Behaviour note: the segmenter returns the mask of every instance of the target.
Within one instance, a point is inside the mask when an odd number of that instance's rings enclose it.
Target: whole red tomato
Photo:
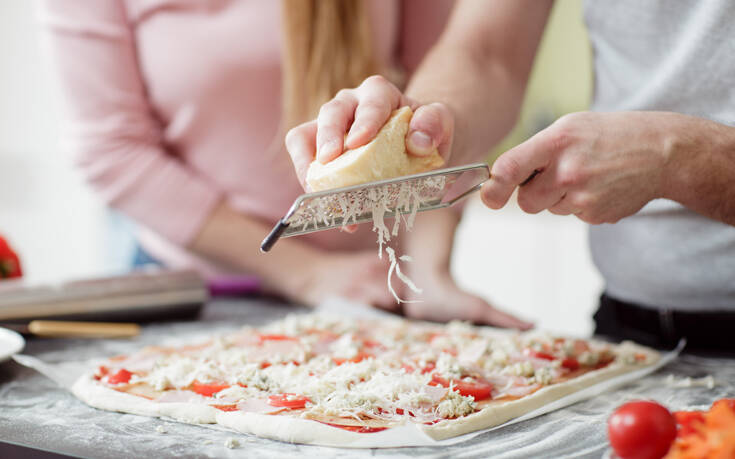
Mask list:
[[[18,255],[13,250],[2,236],[0,236],[0,279],[5,278],[13,278],[22,276],[22,271],[20,261]]]
[[[611,446],[617,455],[624,459],[659,459],[665,456],[676,436],[677,431],[675,418],[664,406],[652,401],[634,401],[625,404],[618,408],[608,420],[608,434]]]

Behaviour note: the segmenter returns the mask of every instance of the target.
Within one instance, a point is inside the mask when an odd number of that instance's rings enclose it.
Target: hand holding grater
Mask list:
[[[266,252],[270,250],[279,238],[294,236],[372,221],[374,211],[383,213],[383,217],[389,218],[409,215],[407,222],[410,228],[415,213],[448,207],[459,201],[480,188],[483,183],[490,178],[489,166],[483,162],[469,165],[438,170],[340,188],[304,194],[296,199],[286,214],[275,226],[261,244],[261,251]]]

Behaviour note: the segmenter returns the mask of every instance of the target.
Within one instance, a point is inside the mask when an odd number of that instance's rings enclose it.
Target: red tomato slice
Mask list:
[[[373,433],[382,431],[387,430],[387,427],[375,427],[361,426],[343,425],[325,422],[319,421],[324,424],[334,427],[358,433]]]
[[[287,393],[281,394],[276,394],[268,396],[268,402],[271,406],[278,407],[282,407],[290,409],[300,409],[304,408],[307,402],[311,402],[309,398],[305,396]]]
[[[705,424],[705,413],[701,411],[679,411],[673,413],[673,414],[678,425],[677,437],[685,437],[698,432],[697,427]]]
[[[425,374],[431,372],[436,369],[436,364],[433,362],[429,362],[421,371],[422,374]]]
[[[237,411],[238,409],[237,405],[231,404],[229,405],[210,405],[213,406],[213,407],[222,411]]]
[[[105,376],[109,373],[109,368],[105,366],[100,366],[94,376],[95,379],[98,380]]]
[[[259,341],[262,343],[266,341],[298,341],[298,338],[282,334],[259,334]]]
[[[471,381],[457,380],[448,380],[437,375],[433,375],[430,385],[437,385],[448,388],[451,383],[456,390],[463,396],[473,396],[475,401],[491,399],[493,386],[488,382],[475,380]]]
[[[132,373],[124,369],[120,369],[118,372],[112,375],[108,376],[108,384],[119,384],[128,383],[132,376]]]
[[[527,348],[523,350],[523,354],[529,357],[546,360],[555,360],[555,358],[552,354],[545,352],[540,351],[536,351],[530,348]]]
[[[208,397],[212,396],[214,394],[230,387],[231,386],[223,383],[199,383],[198,381],[194,381],[191,386],[190,390],[198,394]]]
[[[363,360],[370,357],[374,357],[371,354],[363,352],[359,352],[356,356],[348,359],[344,358],[332,358],[336,365],[341,365],[348,362],[355,363],[361,362]]]
[[[580,366],[580,365],[577,359],[573,358],[566,358],[562,360],[561,366],[572,371],[577,370]]]
[[[618,408],[608,420],[608,436],[612,447],[616,454],[623,459],[661,459],[669,450],[676,436],[676,421],[674,417],[664,406],[652,401],[634,401],[625,404]]]

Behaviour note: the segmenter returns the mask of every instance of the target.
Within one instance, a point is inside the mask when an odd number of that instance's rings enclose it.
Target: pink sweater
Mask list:
[[[223,199],[236,209],[270,225],[285,213],[293,199],[302,193],[279,131],[281,67],[280,0],[43,0],[39,17],[47,35],[69,104],[70,142],[77,162],[91,184],[108,203],[142,224],[140,238],[147,250],[172,266],[195,266],[212,275],[226,270],[183,249],[196,235],[217,203]],[[441,32],[452,0],[369,0],[377,54],[383,62],[413,70]],[[333,231],[303,237],[319,247],[344,250],[375,247],[374,234],[365,226],[355,236]]]

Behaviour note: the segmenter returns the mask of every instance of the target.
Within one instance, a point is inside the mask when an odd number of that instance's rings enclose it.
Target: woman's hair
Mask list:
[[[282,0],[282,12],[284,44],[282,55],[282,126],[287,129],[316,116],[321,105],[333,97],[339,89],[357,86],[368,76],[380,71],[373,48],[366,2],[362,0]]]

